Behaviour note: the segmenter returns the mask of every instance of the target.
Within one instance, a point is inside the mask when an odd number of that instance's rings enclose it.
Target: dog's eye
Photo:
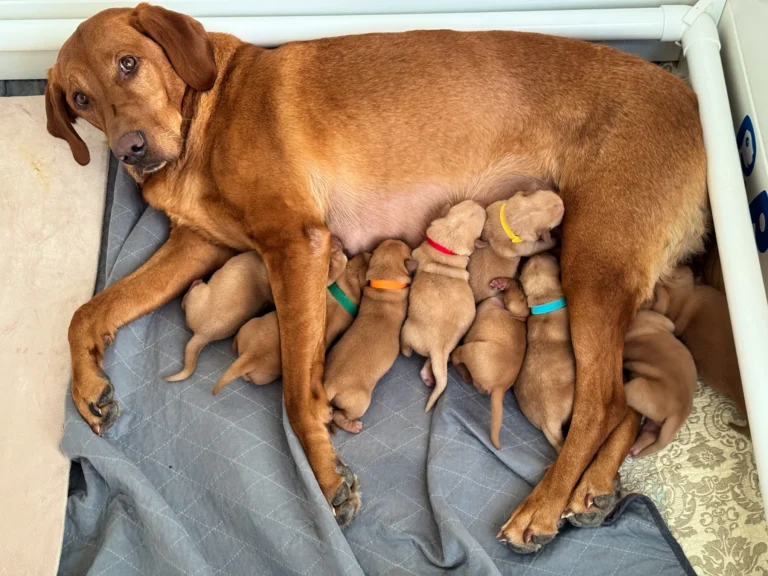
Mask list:
[[[83,109],[87,108],[89,104],[89,100],[87,96],[81,92],[76,92],[73,97],[75,103],[78,108]]]
[[[129,74],[133,72],[137,65],[137,61],[135,57],[131,56],[126,56],[121,58],[119,63],[121,71],[125,74]]]

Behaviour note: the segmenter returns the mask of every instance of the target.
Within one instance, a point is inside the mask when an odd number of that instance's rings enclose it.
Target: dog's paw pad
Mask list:
[[[334,509],[334,515],[339,526],[343,528],[347,526],[358,512],[361,506],[359,484],[356,476],[347,465],[339,461],[336,467],[336,472],[342,477],[343,481],[335,493],[331,503]]]
[[[586,496],[584,505],[586,509],[575,513],[572,512],[566,516],[567,521],[573,526],[582,528],[597,527],[603,524],[608,515],[612,513],[620,499],[621,493],[621,487],[618,475],[613,482],[613,491],[607,493],[595,495],[590,493]]]
[[[96,419],[88,419],[92,429],[96,434],[101,435],[112,426],[119,416],[120,411],[118,403],[114,399],[114,388],[108,377],[104,376],[105,385],[97,401],[88,403],[88,410]]]

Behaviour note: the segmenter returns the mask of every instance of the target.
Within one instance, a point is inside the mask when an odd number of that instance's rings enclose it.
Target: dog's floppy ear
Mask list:
[[[55,137],[63,139],[67,142],[76,161],[83,166],[87,165],[90,160],[90,154],[87,146],[75,130],[72,123],[76,118],[66,101],[66,97],[52,70],[49,70],[45,96],[47,123],[47,131]]]
[[[191,17],[157,6],[141,3],[135,9],[131,18],[131,26],[154,41],[161,46],[176,72],[187,85],[198,91],[206,91],[212,88],[217,76],[217,71],[212,44],[202,25]]]
[[[410,275],[414,274],[418,267],[418,261],[414,259],[408,259],[405,261],[405,265],[406,269]]]

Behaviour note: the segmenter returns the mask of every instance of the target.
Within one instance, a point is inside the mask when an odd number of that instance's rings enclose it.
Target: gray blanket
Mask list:
[[[521,499],[532,489],[555,454],[543,437],[521,414],[511,393],[507,395],[500,452],[489,443],[489,402],[451,373],[447,390],[430,415],[423,412],[428,391],[419,379],[420,358],[400,359],[377,387],[360,435],[339,432],[333,440],[343,458],[360,477],[364,507],[344,533],[336,525],[283,410],[281,383],[256,388],[238,379],[216,397],[211,396],[212,384],[234,358],[230,340],[211,345],[202,353],[195,375],[181,383],[167,384],[160,377],[178,371],[189,334],[178,300],[120,330],[104,361],[122,409],[121,417],[102,439],[94,435],[68,400],[63,450],[74,461],[60,574],[195,574],[433,574],[650,575],[693,574],[690,566],[650,502],[642,497],[628,497],[607,524],[597,529],[564,528],[555,541],[533,556],[519,556],[495,540],[495,533]],[[139,267],[165,240],[169,226],[166,217],[145,206],[136,187],[122,171],[111,170],[114,196],[106,214],[100,283],[109,285]]]

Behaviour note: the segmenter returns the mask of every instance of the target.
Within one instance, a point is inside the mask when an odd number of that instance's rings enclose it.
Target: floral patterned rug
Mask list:
[[[768,576],[768,529],[762,504],[751,441],[731,428],[730,422],[744,423],[731,401],[699,382],[697,387],[692,414],[674,441],[661,453],[636,460],[628,459],[620,470],[624,492],[641,492],[654,500],[673,534],[679,542],[697,573],[703,576]]]

